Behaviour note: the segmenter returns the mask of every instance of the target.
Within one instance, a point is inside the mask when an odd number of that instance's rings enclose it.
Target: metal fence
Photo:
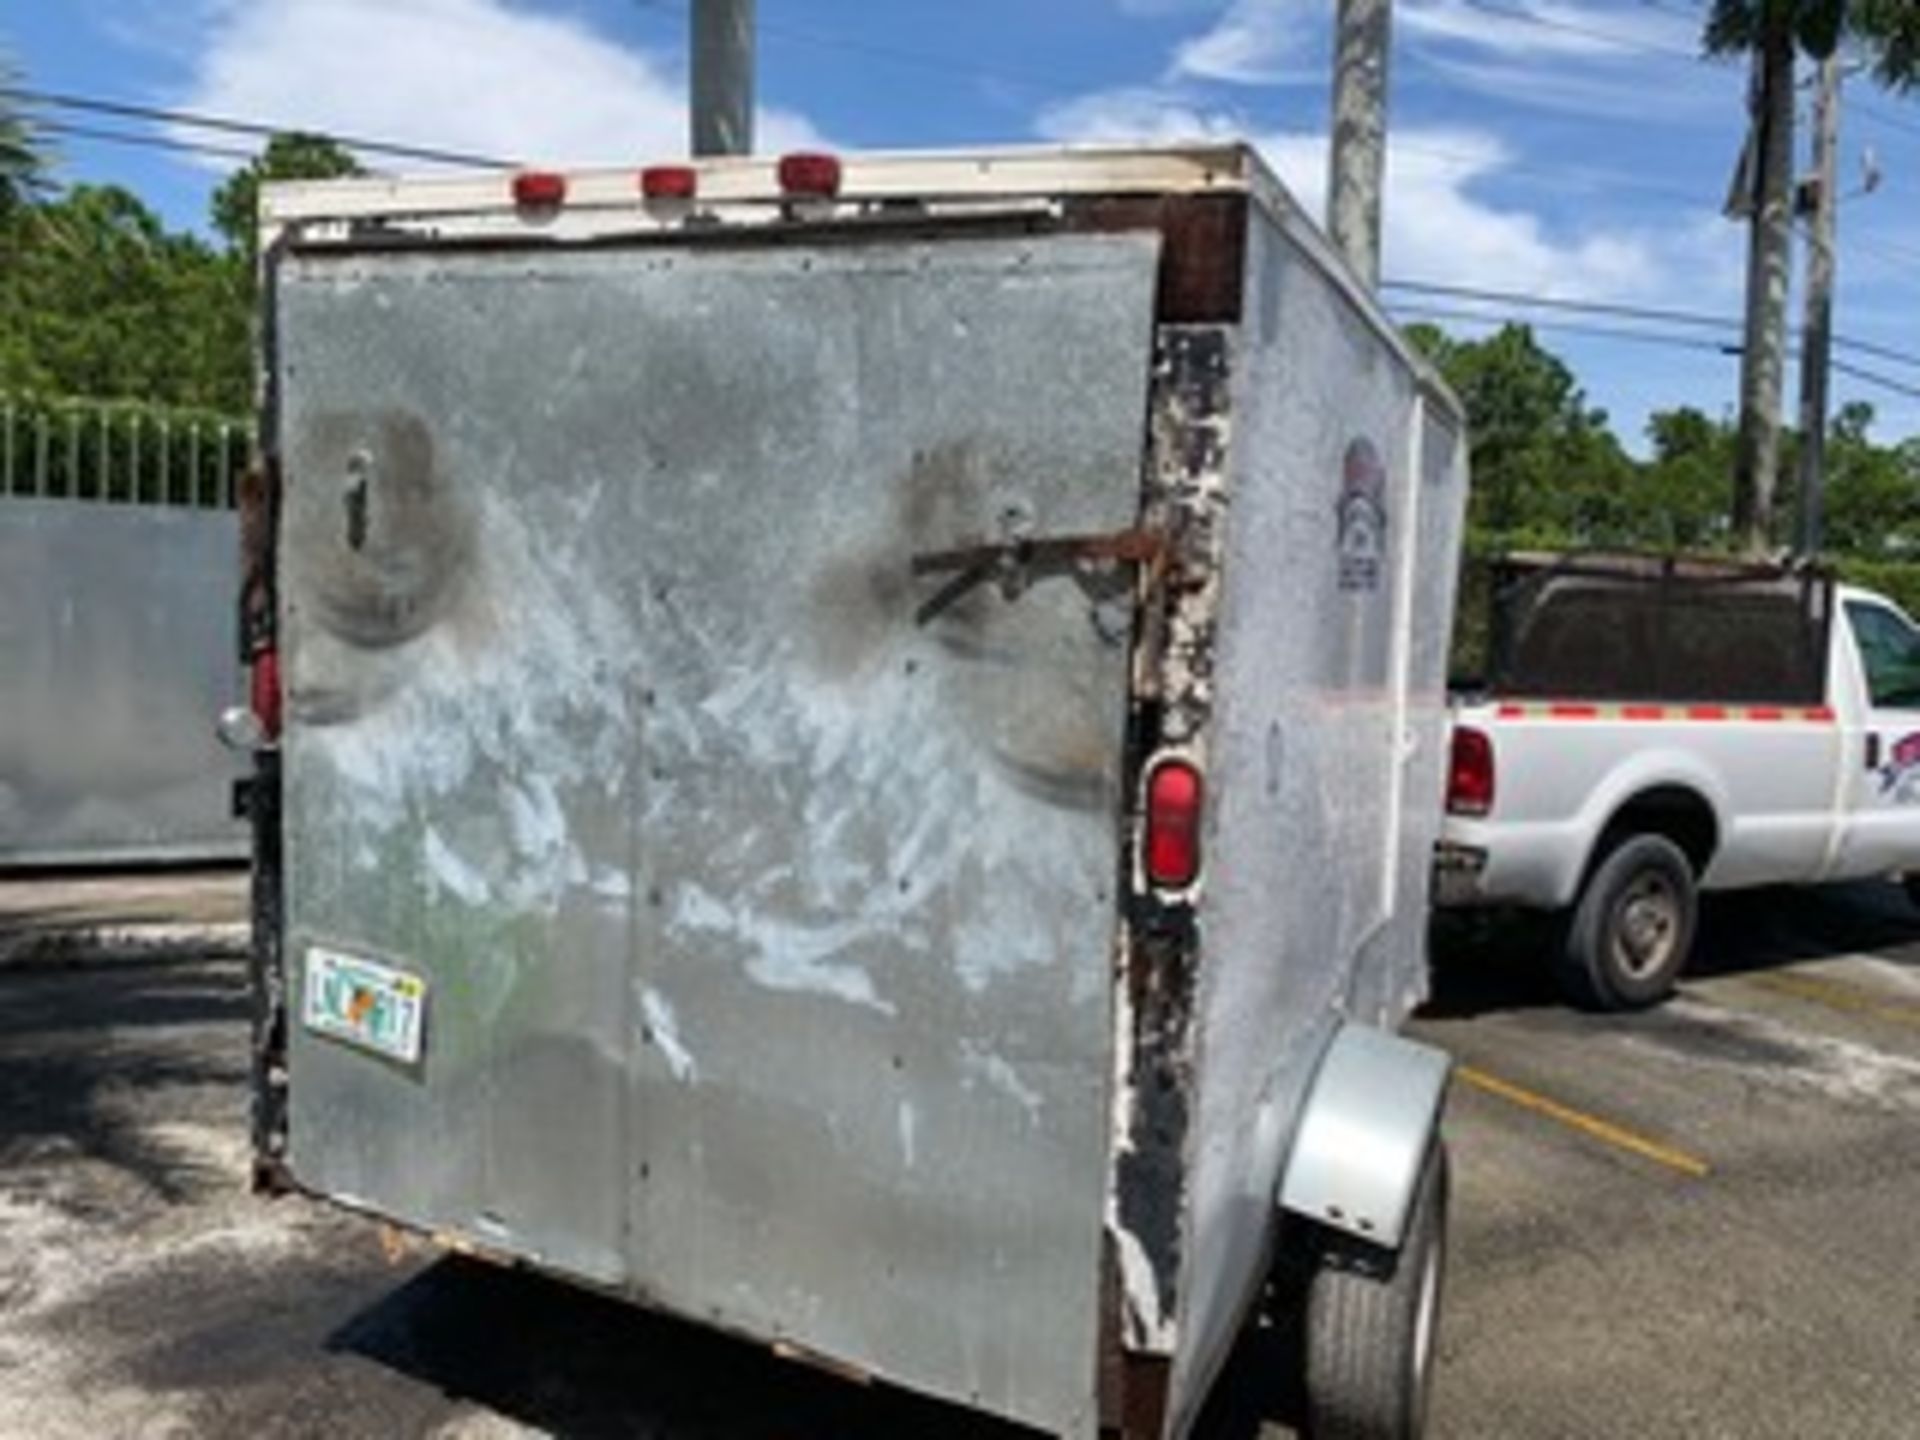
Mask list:
[[[233,500],[252,445],[251,426],[229,418],[128,404],[50,401],[0,395],[0,871],[14,866],[245,858],[246,832],[229,813],[230,788],[243,766],[213,738],[214,717],[244,693],[234,634],[238,586],[238,527]]]
[[[0,396],[0,495],[229,510],[253,445],[253,428],[245,422],[201,412],[167,410],[139,404],[88,400],[50,400]]]

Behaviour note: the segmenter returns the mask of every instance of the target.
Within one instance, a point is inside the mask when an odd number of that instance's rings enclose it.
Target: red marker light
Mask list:
[[[1156,886],[1181,889],[1193,882],[1199,869],[1203,784],[1199,771],[1186,760],[1170,759],[1159,764],[1148,779],[1145,834],[1145,868],[1148,879]]]
[[[1470,817],[1487,816],[1493,807],[1495,795],[1495,758],[1490,738],[1482,731],[1468,727],[1456,727],[1452,736],[1446,804],[1449,813]]]
[[[270,741],[279,738],[282,722],[282,697],[276,649],[267,648],[255,655],[251,664],[249,703],[265,738]]]
[[[648,199],[690,200],[696,196],[698,187],[698,173],[693,167],[681,165],[659,165],[644,168],[640,173],[639,182],[642,195]]]
[[[778,179],[781,189],[789,195],[831,198],[839,193],[842,181],[841,161],[835,156],[821,153],[799,152],[783,156],[778,163]]]
[[[544,171],[524,171],[514,176],[512,191],[516,205],[529,208],[547,208],[558,207],[565,201],[568,187],[566,177],[558,172]]]

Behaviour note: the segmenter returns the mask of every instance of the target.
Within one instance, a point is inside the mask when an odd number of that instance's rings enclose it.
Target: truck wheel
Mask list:
[[[1444,1272],[1449,1170],[1445,1146],[1436,1140],[1424,1165],[1401,1247],[1396,1252],[1328,1231],[1307,1284],[1304,1317],[1304,1433],[1312,1440],[1415,1440],[1424,1433]]]
[[[1689,860],[1675,844],[1661,835],[1643,834],[1628,837],[1606,854],[1587,882],[1568,923],[1557,956],[1557,978],[1571,1001],[1586,1008],[1605,1010],[1638,1009],[1655,1004],[1671,995],[1690,952],[1697,919],[1696,881]]]

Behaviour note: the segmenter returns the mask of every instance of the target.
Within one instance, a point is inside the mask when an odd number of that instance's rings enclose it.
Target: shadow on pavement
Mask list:
[[[0,971],[0,1169],[56,1155],[69,1160],[102,1162],[169,1203],[189,1198],[205,1185],[228,1183],[228,1178],[154,1133],[151,1115],[140,1113],[143,1097],[185,1086],[227,1093],[245,1081],[237,1045],[204,1043],[210,1032],[238,1033],[248,1012],[243,965],[174,967],[132,966],[79,973]]]
[[[1030,1433],[876,1384],[862,1384],[777,1357],[766,1349],[526,1271],[451,1256],[438,1262],[349,1321],[328,1339],[329,1348],[358,1355],[469,1402],[566,1440],[699,1437],[705,1440],[1019,1440]]]
[[[1749,973],[1861,953],[1920,971],[1920,912],[1899,887],[1881,882],[1828,887],[1784,887],[1707,896],[1702,899],[1699,929],[1687,978],[1697,980]],[[1549,953],[1557,938],[1546,917],[1457,911],[1436,916],[1430,942],[1433,992],[1422,1014],[1436,1019],[1465,1019],[1492,1012],[1566,1008],[1550,974]]]

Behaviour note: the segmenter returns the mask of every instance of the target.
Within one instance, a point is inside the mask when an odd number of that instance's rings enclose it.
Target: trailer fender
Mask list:
[[[1309,1091],[1281,1179],[1279,1208],[1388,1249],[1398,1249],[1438,1121],[1452,1064],[1446,1053],[1363,1024],[1344,1023],[1329,1043]]]

